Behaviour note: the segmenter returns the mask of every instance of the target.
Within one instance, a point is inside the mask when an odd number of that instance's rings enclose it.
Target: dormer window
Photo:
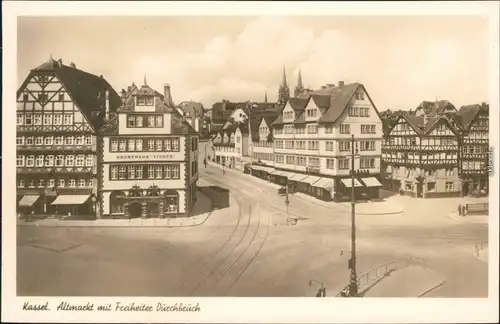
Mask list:
[[[142,96],[137,96],[137,105],[140,106],[146,106],[144,105],[152,106],[154,103],[154,97],[152,96],[146,96],[140,95]]]
[[[307,117],[317,117],[317,109],[307,109],[306,111]]]

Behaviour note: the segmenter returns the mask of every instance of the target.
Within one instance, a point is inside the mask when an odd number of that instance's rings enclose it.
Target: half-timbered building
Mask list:
[[[163,95],[148,86],[145,79],[141,87],[133,86],[122,92],[123,104],[100,130],[100,148],[99,167],[100,187],[99,193],[100,211],[103,217],[122,218],[176,217],[189,215],[196,200],[198,173],[198,151],[199,135],[177,110],[172,102],[169,85],[165,85]]]
[[[488,195],[488,161],[489,139],[489,105],[485,104],[480,105],[476,104],[461,107],[458,112],[456,118],[462,129],[459,169],[463,184],[462,189],[462,195]]]
[[[232,124],[218,132],[214,137],[212,141],[215,158],[215,162],[229,168],[235,168],[243,172],[246,160],[249,158],[249,134],[248,123],[243,124]]]
[[[19,212],[47,215],[63,214],[95,216],[97,210],[95,205],[97,192],[96,130],[104,123],[105,115],[115,111],[121,101],[119,96],[102,76],[97,76],[76,68],[75,64],[66,65],[51,58],[47,62],[31,70],[17,92],[17,192]]]
[[[438,115],[431,117],[426,115],[418,116],[407,113],[401,113],[398,119],[384,136],[382,150],[383,168],[385,172],[384,188],[393,191],[399,192],[414,197],[428,198],[432,197],[459,196],[461,189],[458,166],[459,156],[459,138],[460,134],[458,126],[453,120],[444,115]]]

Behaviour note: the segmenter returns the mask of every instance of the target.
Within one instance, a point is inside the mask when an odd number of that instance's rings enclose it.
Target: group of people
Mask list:
[[[458,206],[458,210],[459,216],[466,216],[468,211],[467,205],[463,205],[459,204]]]

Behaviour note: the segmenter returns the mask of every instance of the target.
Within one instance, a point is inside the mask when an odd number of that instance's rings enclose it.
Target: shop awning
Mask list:
[[[333,179],[325,178],[320,178],[317,182],[313,184],[314,187],[323,188],[331,191],[332,190],[334,185],[334,181]]]
[[[288,179],[292,177],[292,176],[296,174],[294,173],[283,171],[282,171],[280,175],[280,176],[287,177]]]
[[[321,178],[319,177],[313,176],[310,176],[306,177],[307,178],[301,180],[300,182],[309,184],[311,185],[318,181]]]
[[[22,207],[30,207],[38,200],[39,196],[40,195],[24,195],[19,202],[19,206]]]
[[[382,187],[382,184],[374,177],[370,177],[368,178],[361,178],[362,182],[368,187]]]
[[[89,199],[90,195],[60,195],[50,204],[55,205],[80,205],[84,203]]]
[[[341,180],[344,185],[349,188],[352,187],[352,180],[350,179],[343,179]],[[354,182],[354,186],[357,187],[363,187],[363,186],[357,179],[353,179],[355,180]]]
[[[262,171],[262,167],[258,166],[251,166],[251,169],[254,170],[258,171]]]
[[[259,166],[259,170],[262,171],[269,173],[270,173],[274,171],[274,168],[270,167],[263,166]]]
[[[297,181],[299,182],[307,177],[307,175],[301,174],[293,174],[292,176],[288,178],[288,180]]]
[[[277,170],[275,170],[269,173],[272,175],[280,175],[282,171]]]

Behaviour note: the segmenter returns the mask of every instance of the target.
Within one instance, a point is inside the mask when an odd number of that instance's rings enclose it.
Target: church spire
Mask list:
[[[281,87],[283,87],[284,88],[288,86],[287,83],[286,74],[285,67],[283,64],[283,71],[282,80]]]
[[[301,71],[299,68],[298,75],[297,84],[294,90],[294,97],[299,97],[300,94],[303,93],[304,89],[302,79]]]
[[[144,74],[144,86],[147,86],[147,83],[146,74]]]

